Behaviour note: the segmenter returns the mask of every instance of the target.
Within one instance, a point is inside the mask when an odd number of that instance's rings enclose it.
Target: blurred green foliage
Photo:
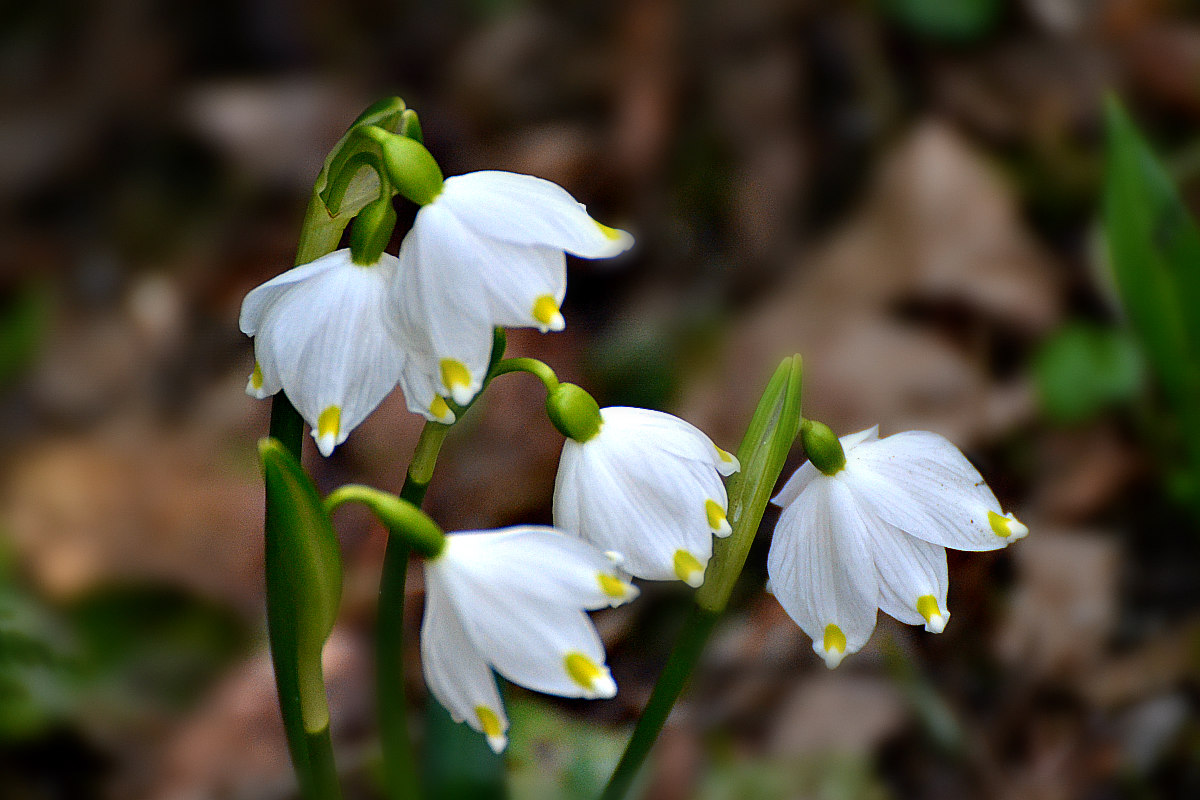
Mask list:
[[[924,38],[952,43],[967,43],[981,38],[993,30],[999,21],[1004,7],[1002,0],[881,0],[881,10],[889,17],[912,32]]]
[[[1140,392],[1144,384],[1144,367],[1142,355],[1131,335],[1124,330],[1078,321],[1067,324],[1041,346],[1032,363],[1042,409],[1049,419],[1060,424],[1078,424],[1093,418],[1102,411],[1132,399]]]
[[[0,552],[0,742],[33,741],[61,724],[82,722],[84,716],[101,718],[111,725],[134,724],[176,712],[196,700],[208,685],[249,644],[246,629],[230,610],[188,595],[178,588],[148,585],[99,588],[60,608],[43,601],[23,581],[7,554]]]
[[[1168,458],[1178,469],[1170,484],[1179,491],[1180,499],[1200,513],[1200,312],[1200,233],[1167,173],[1117,100],[1110,99],[1107,109],[1106,179],[1103,203],[1104,225],[1113,277],[1130,326],[1158,382],[1170,413],[1160,437],[1168,450]]]
[[[51,296],[46,286],[34,283],[20,288],[10,296],[0,301],[0,386],[6,386],[21,375],[32,364],[47,331],[51,312]]]
[[[524,800],[591,800],[599,795],[628,738],[625,732],[582,721],[539,697],[513,691],[508,701],[511,740],[508,752],[512,796]]]

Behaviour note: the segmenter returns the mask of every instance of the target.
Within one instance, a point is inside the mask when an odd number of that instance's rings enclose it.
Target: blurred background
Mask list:
[[[830,673],[761,584],[772,510],[738,596],[661,740],[644,789],[649,798],[1174,798],[1200,795],[1200,529],[1195,480],[1175,462],[1173,415],[1142,346],[1123,324],[1100,229],[1105,93],[1117,92],[1184,192],[1200,201],[1200,10],[1185,0],[729,0],[317,2],[45,2],[0,10],[0,693],[0,798],[284,799],[295,795],[265,649],[261,549],[262,493],[253,442],[266,431],[268,406],[243,395],[253,355],[235,322],[245,292],[290,266],[308,193],[326,152],[365,105],[397,93],[420,113],[427,143],[448,175],[487,167],[532,173],[562,183],[601,220],[636,232],[639,248],[617,262],[571,262],[565,333],[512,332],[509,354],[538,356],[609,404],[638,404],[677,412],[734,450],[772,367],[793,351],[806,358],[805,413],[844,434],[878,423],[884,434],[917,427],[950,436],[1033,533],[1000,553],[951,554],[950,627],[938,637],[881,618],[869,647]],[[621,691],[611,702],[567,703],[511,689],[509,769],[515,798],[589,796],[603,781],[652,685],[689,596],[677,587],[646,586],[642,602],[597,616]],[[560,439],[544,418],[535,381],[503,378],[449,438],[426,508],[447,529],[547,521]],[[365,515],[338,517],[348,572],[343,617],[326,651],[334,736],[350,797],[371,797],[378,770],[370,694],[370,630],[384,534]],[[329,459],[306,462],[325,491],[350,479],[397,490],[420,426],[396,393]],[[414,576],[409,621],[415,642],[421,586]],[[424,703],[414,654],[409,698]]]

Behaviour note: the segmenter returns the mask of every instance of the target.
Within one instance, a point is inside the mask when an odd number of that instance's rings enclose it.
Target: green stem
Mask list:
[[[549,394],[559,387],[559,382],[555,373],[548,365],[539,360],[531,358],[507,358],[500,361],[492,370],[492,377],[515,372],[526,372],[539,378]]]
[[[419,796],[419,785],[409,737],[403,666],[404,592],[410,548],[399,536],[388,536],[380,585],[376,632],[376,693],[380,730],[386,796],[391,800],[411,800]],[[419,508],[422,503],[442,445],[450,429],[447,425],[428,421],[422,430],[399,497]]]
[[[655,743],[668,716],[683,690],[706,642],[720,616],[719,612],[710,611],[694,605],[677,640],[627,746],[602,796],[602,800],[620,800],[624,798],[645,759]]]
[[[733,530],[729,536],[714,543],[714,554],[707,567],[705,582],[696,592],[695,603],[629,742],[602,796],[602,800],[622,800],[653,746],[671,709],[680,695],[709,635],[726,607],[756,534],[772,489],[777,481],[801,421],[802,362],[798,355],[783,360],[766,387],[737,452],[741,470],[728,483],[729,517]]]

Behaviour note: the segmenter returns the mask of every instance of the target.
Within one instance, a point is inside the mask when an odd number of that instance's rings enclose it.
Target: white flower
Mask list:
[[[619,553],[624,559],[623,568],[636,577],[656,580],[679,579],[694,587],[701,585],[712,550],[712,535],[723,537],[732,531],[726,518],[727,494],[721,477],[739,470],[737,458],[715,446],[703,432],[679,418],[658,411],[614,406],[601,410],[602,423],[598,433],[583,443],[570,439],[565,442],[555,483],[553,510],[555,525],[605,550]]]
[[[878,439],[877,427],[839,439],[845,454],[845,467],[830,477],[808,462],[798,469],[772,502],[783,507],[768,556],[768,571],[773,593],[787,612],[813,640],[813,649],[832,668],[864,645],[875,627],[877,608],[907,624],[924,624],[927,631],[942,632],[949,617],[946,602],[948,578],[945,548],[978,551],[997,549],[1025,536],[1029,530],[1010,514],[1004,516],[997,500],[973,466],[947,439],[933,433],[913,431]]]
[[[376,264],[363,266],[354,263],[347,248],[292,269],[250,291],[243,302],[240,317],[240,330],[254,338],[256,364],[247,385],[247,393],[260,399],[282,390],[308,424],[322,454],[328,456],[395,386],[405,366],[406,352],[396,337],[389,288],[396,280],[399,260],[384,253]]]
[[[612,257],[632,244],[629,234],[598,224],[564,189],[546,180],[507,172],[484,171],[448,178],[436,198],[420,209],[400,248],[403,275],[395,287],[397,303],[404,318],[404,336],[421,340],[413,345],[425,355],[421,392],[406,393],[412,410],[425,414],[420,405],[430,393],[452,398],[465,406],[481,388],[489,361],[493,327],[537,327],[542,331],[561,330],[565,323],[559,309],[566,290],[565,252],[585,258]]]
[[[505,749],[508,721],[490,668],[513,682],[534,690],[567,697],[605,698],[614,696],[617,688],[607,668],[603,645],[585,610],[621,605],[637,596],[637,589],[617,576],[613,562],[591,546],[546,527],[516,527],[493,531],[448,534],[443,552],[425,563],[426,602],[421,631],[422,666],[428,688],[456,721],[464,721],[485,735],[494,752]]]

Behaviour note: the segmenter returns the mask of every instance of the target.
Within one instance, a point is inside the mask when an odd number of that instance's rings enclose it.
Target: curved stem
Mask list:
[[[507,358],[498,362],[491,372],[492,377],[515,372],[524,372],[534,375],[542,382],[548,394],[559,387],[559,382],[555,373],[548,365],[539,360],[531,358]]]
[[[388,529],[391,537],[404,539],[405,546],[426,558],[436,558],[445,547],[445,536],[435,523],[413,504],[387,492],[366,485],[348,484],[333,490],[323,503],[327,513],[331,514],[342,505],[349,502],[357,502],[367,506]]]

